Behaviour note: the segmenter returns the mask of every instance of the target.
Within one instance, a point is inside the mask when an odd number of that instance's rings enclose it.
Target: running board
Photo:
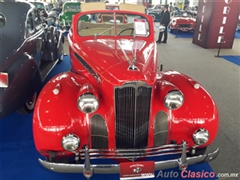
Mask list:
[[[48,75],[58,62],[60,60],[57,60],[53,61],[43,61],[41,62],[40,71],[41,80],[44,81],[45,79]]]

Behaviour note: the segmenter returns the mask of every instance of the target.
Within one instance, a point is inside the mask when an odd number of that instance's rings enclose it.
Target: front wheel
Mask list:
[[[151,15],[154,21],[156,20],[156,18],[155,14],[149,13],[150,17]]]
[[[37,92],[35,92],[25,103],[22,107],[17,110],[18,113],[21,114],[28,114],[32,112],[35,106],[37,98]]]

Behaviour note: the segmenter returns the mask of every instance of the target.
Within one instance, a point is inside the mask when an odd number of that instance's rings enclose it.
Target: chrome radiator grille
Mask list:
[[[191,28],[191,25],[189,24],[179,24],[178,27],[181,28]]]
[[[148,140],[149,116],[150,112],[151,92],[152,88],[144,83],[142,82],[135,82],[133,83],[126,84],[120,87],[115,87],[115,118],[116,148],[146,148]]]

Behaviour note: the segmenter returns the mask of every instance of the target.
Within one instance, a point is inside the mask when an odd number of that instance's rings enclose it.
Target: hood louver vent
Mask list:
[[[74,54],[77,59],[82,65],[82,66],[86,67],[85,68],[97,81],[99,84],[101,81],[100,76],[85,62],[83,58],[82,58],[76,53],[74,53]]]

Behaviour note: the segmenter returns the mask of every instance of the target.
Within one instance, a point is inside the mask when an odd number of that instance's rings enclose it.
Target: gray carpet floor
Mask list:
[[[222,58],[214,57],[218,54],[218,49],[205,49],[192,43],[192,39],[188,38],[177,38],[169,33],[167,44],[158,44],[158,50],[159,64],[163,64],[163,68],[175,70],[185,74],[195,79],[208,91],[215,101],[218,107],[220,118],[220,128],[216,139],[212,145],[208,147],[207,152],[212,151],[220,147],[220,154],[216,160],[210,162],[212,169],[217,173],[238,173],[240,172],[240,67]],[[233,49],[224,49],[220,50],[220,55],[240,55],[240,39],[235,39],[233,45]],[[157,40],[158,34],[156,29],[155,38]],[[234,180],[240,179],[240,173],[238,178],[232,178]],[[231,178],[226,178],[230,180]]]

